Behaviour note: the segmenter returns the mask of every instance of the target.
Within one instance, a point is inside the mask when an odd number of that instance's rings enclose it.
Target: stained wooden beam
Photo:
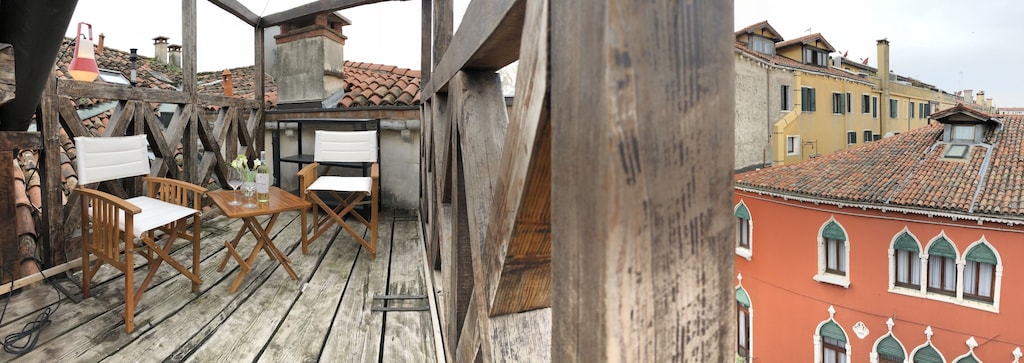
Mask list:
[[[732,38],[733,1],[704,1],[652,0],[641,6],[624,6],[617,0],[567,0],[551,2],[551,27],[552,261],[552,362],[665,361],[721,362],[734,361],[735,337],[732,211],[733,139],[734,69]]]
[[[372,4],[390,0],[323,0],[311,2],[288,10],[261,17],[259,25],[264,28],[273,26],[296,19],[312,15],[346,9],[358,6]]]
[[[10,44],[4,43],[0,43],[0,106],[15,98],[16,85],[14,49]]]
[[[57,94],[74,98],[94,98],[124,100],[138,100],[156,103],[188,103],[189,99],[186,93],[172,90],[141,88],[132,88],[121,85],[87,82],[72,80],[57,80]]]
[[[548,50],[548,0],[528,0],[516,84],[511,116],[498,170],[502,174],[495,180],[493,204],[489,218],[484,259],[488,303],[490,316],[521,312],[550,306],[551,266],[550,204],[551,200],[551,151],[547,88]]]
[[[260,17],[251,11],[245,6],[240,3],[236,0],[209,0],[209,2],[216,6],[233,15],[251,26],[255,27],[259,24]]]
[[[525,9],[525,0],[492,0],[488,1],[472,1],[467,8],[463,18],[472,20],[463,22],[453,37],[450,44],[431,74],[431,79],[422,90],[425,99],[446,88],[449,82],[459,70],[468,69],[486,71],[495,71],[519,59],[519,48]]]
[[[66,219],[62,203],[63,195],[63,186],[59,175],[61,164],[60,151],[62,146],[60,140],[59,131],[61,127],[58,103],[66,100],[56,96],[56,74],[52,71],[41,98],[41,131],[43,135],[43,153],[41,170],[44,187],[42,195],[43,201],[43,222],[45,226],[40,240],[44,241],[44,260],[49,267],[66,262],[64,224]]]
[[[257,100],[208,94],[199,94],[199,101],[201,105],[211,105],[235,107],[242,107],[257,108],[260,101]]]

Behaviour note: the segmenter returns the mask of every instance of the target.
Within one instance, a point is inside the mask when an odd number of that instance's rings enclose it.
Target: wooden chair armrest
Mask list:
[[[159,199],[166,202],[192,208],[200,211],[202,207],[201,199],[205,196],[207,189],[203,187],[184,181],[162,177],[150,176],[143,176],[141,180],[148,185],[147,196],[151,198]],[[191,191],[193,198],[189,198],[189,191]]]
[[[118,208],[124,210],[126,214],[134,215],[142,212],[141,208],[134,205],[117,196],[104,192],[79,186],[76,190],[76,192],[81,194],[83,197],[87,196],[91,198],[101,199],[107,203],[115,205]],[[83,206],[87,206],[87,205],[83,199]]]
[[[318,163],[314,163],[307,165],[297,172],[297,175],[299,183],[299,194],[300,196],[305,193],[305,190],[317,179],[318,175],[317,171],[320,164]]]
[[[380,175],[379,167],[379,163],[372,163],[371,168],[370,177],[374,179],[379,179]]]

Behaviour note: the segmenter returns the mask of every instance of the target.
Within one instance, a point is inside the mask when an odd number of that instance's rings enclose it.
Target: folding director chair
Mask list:
[[[81,199],[82,229],[83,298],[90,298],[90,281],[105,262],[124,273],[125,287],[125,327],[128,332],[134,331],[134,311],[159,267],[165,261],[192,281],[192,291],[197,292],[200,285],[200,248],[201,200],[207,189],[182,181],[159,177],[148,176],[150,169],[146,135],[121,137],[76,137],[78,186],[76,190]],[[120,184],[108,181],[141,175],[147,195],[125,199],[96,189],[100,181],[115,190],[121,189]],[[191,271],[169,255],[173,242],[179,237],[190,241],[192,245],[192,267]],[[134,285],[135,279],[133,255],[138,252],[149,262],[148,273],[137,289]],[[98,256],[98,262],[91,266],[90,254]],[[163,246],[158,245],[156,241],[165,239]]]
[[[378,230],[379,170],[376,131],[329,131],[317,130],[315,136],[314,163],[306,166],[298,172],[299,186],[306,199],[314,204],[313,211],[314,233],[302,247],[304,254],[309,252],[307,245],[326,232],[332,223],[337,223],[356,239],[375,259]],[[336,162],[371,162],[370,177],[317,176],[320,163],[334,163]],[[366,226],[370,231],[369,242],[344,221],[347,215]],[[369,222],[353,208],[370,196],[371,217]],[[321,198],[321,194],[330,196],[339,204],[332,208]],[[324,217],[318,217],[317,209],[323,209]],[[349,193],[346,197],[339,193]]]

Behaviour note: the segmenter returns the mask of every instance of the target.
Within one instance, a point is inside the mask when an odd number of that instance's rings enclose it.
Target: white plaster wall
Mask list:
[[[783,84],[790,86],[790,97],[789,104],[791,110],[793,103],[792,74],[788,71],[769,67],[764,63],[738,55],[735,58],[735,161],[734,168],[739,169],[754,166],[760,167],[763,163],[771,163],[772,157],[770,143],[771,128],[774,123],[785,115],[788,111],[782,111],[781,102],[781,88]]]

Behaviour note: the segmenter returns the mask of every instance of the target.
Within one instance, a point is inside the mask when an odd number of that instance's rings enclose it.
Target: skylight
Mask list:
[[[99,69],[99,78],[107,83],[128,85],[131,83],[119,72],[110,70],[103,69]]]
[[[969,150],[969,146],[960,144],[954,144],[949,146],[944,156],[944,157],[948,158],[952,158],[961,159],[965,158],[967,153]]]

